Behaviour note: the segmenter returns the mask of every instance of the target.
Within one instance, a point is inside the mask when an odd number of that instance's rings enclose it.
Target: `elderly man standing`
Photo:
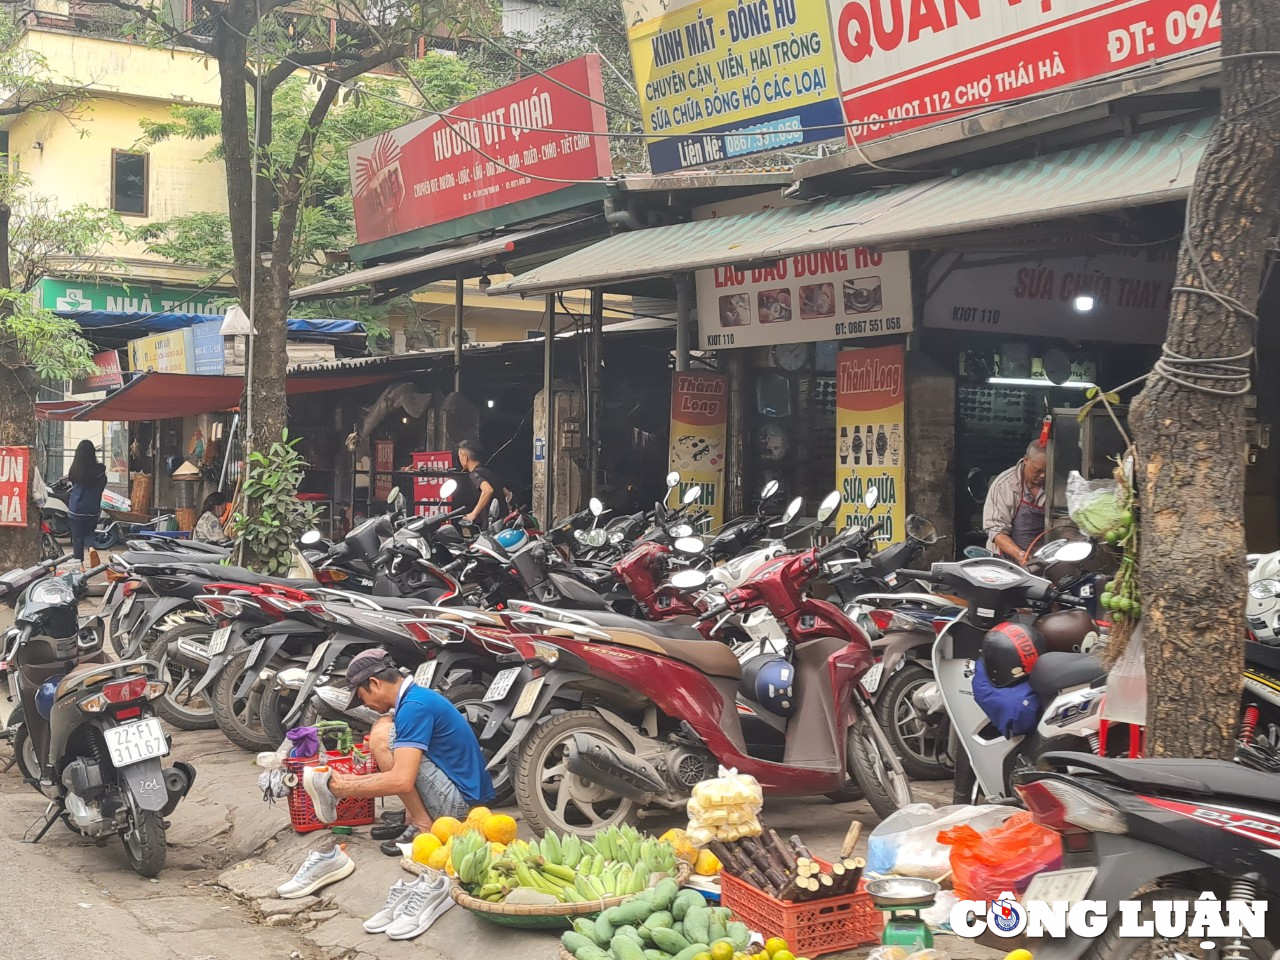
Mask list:
[[[1045,528],[1045,484],[1047,453],[1038,438],[1029,444],[1023,458],[1016,464],[999,475],[989,486],[983,512],[983,527],[988,535],[988,549],[1021,564],[1025,562],[1027,550]]]

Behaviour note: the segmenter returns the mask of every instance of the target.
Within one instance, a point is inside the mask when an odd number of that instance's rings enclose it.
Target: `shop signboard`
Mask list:
[[[123,376],[118,352],[114,350],[106,350],[93,355],[93,361],[99,373],[72,382],[72,392],[78,394],[94,392],[116,388],[123,384]]]
[[[1089,340],[1154,344],[1164,342],[1175,276],[1176,246],[1140,248],[1101,256],[1031,260],[1018,260],[993,254],[991,262],[961,263],[953,269],[935,268],[928,283],[931,292],[922,309],[923,324],[928,327],[1016,335],[1051,336],[1073,341]]]
[[[93,311],[151,313],[171,312],[221,316],[227,312],[227,304],[217,302],[230,296],[228,292],[164,287],[141,283],[130,285],[84,282],[45,277],[36,285],[41,305],[47,309],[60,312],[79,311]]]
[[[600,55],[589,54],[492,92],[353,145],[349,151],[357,240],[362,244],[560,191],[579,182],[608,177],[612,173]]]
[[[829,0],[841,95],[851,145],[954,119],[997,105],[1115,74],[1140,72],[1166,60],[1219,45],[1222,15],[1217,0],[895,0]]]
[[[738,348],[836,340],[850,340],[906,333],[914,328],[908,252],[874,252],[864,247],[846,250],[828,250],[791,257],[770,265],[743,266],[730,264],[696,272],[697,315],[702,349]],[[694,220],[740,215],[797,204],[770,194],[732,200],[694,210]]]
[[[441,488],[448,478],[442,475],[453,471],[453,455],[450,450],[430,452],[416,452],[412,454],[412,462],[414,470],[426,471],[437,475],[416,476],[414,480],[414,498],[417,516],[437,516],[449,512],[450,508],[447,504],[428,504],[423,501],[441,500]]]
[[[0,526],[22,527],[27,525],[27,503],[29,483],[30,448],[23,446],[0,446]]]
[[[829,14],[824,3],[799,0],[622,0],[639,102],[652,171],[657,174],[840,137],[844,135]]]
[[[194,325],[192,329],[193,372],[197,374],[220,375],[225,372],[225,362],[224,339],[221,332],[223,321],[213,321]]]
[[[385,502],[390,494],[393,486],[393,479],[391,475],[394,469],[394,440],[376,440],[374,444],[374,493],[377,500]]]
[[[728,379],[724,374],[709,372],[678,372],[673,373],[670,432],[669,469],[679,474],[680,482],[671,500],[672,505],[693,485],[701,486],[701,497],[697,502],[710,513],[713,525],[718,526],[724,522],[725,465],[728,415]]]
[[[905,346],[901,343],[878,347],[843,350],[837,355],[836,412],[836,481],[843,500],[835,522],[837,532],[855,525],[867,527],[884,520],[880,533],[893,543],[903,539],[906,515],[906,429],[904,412],[905,382]],[[878,490],[878,504],[867,512],[863,500],[869,485]]]
[[[141,338],[129,343],[130,369],[135,372],[190,373],[193,350],[193,338],[192,327]]]

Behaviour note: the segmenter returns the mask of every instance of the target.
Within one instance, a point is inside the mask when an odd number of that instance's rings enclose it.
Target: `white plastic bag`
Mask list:
[[[1147,719],[1147,686],[1141,622],[1134,629],[1124,650],[1108,674],[1107,689],[1101,711],[1101,717],[1110,722],[1145,726]]]
[[[689,822],[687,831],[692,842],[701,847],[713,839],[728,842],[748,836],[759,836],[762,831],[758,817],[763,805],[763,794],[759,782],[750,776],[737,774],[736,770],[720,767],[718,777],[698,783],[692,790],[692,795],[686,806]]]
[[[1108,533],[1125,528],[1131,522],[1121,487],[1114,479],[1085,480],[1077,471],[1071,471],[1068,476],[1066,494],[1067,507],[1071,519],[1084,533],[1105,539]]]
[[[884,821],[873,831],[868,843],[867,872],[882,875],[892,874],[938,880],[950,871],[950,847],[936,841],[939,831],[966,824],[981,832],[999,825],[1016,811],[1012,808],[998,805],[952,805],[935,808],[928,804],[920,803],[903,807]]]

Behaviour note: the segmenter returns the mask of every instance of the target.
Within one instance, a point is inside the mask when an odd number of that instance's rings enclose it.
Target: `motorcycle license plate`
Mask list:
[[[212,633],[208,649],[210,656],[217,656],[224,652],[232,631],[232,625],[227,625],[217,629]]]
[[[159,720],[154,717],[102,730],[114,767],[121,768],[169,754],[169,748]]]
[[[1097,867],[1088,867],[1046,872],[1038,874],[1032,879],[1026,891],[1019,899],[1023,902],[1042,901],[1047,902],[1064,901],[1073,906],[1085,898],[1098,871]]]
[[[875,693],[878,688],[883,672],[883,665],[880,663],[875,663],[863,676],[861,682],[868,693]]]
[[[484,697],[484,702],[498,702],[505,698],[516,680],[521,668],[512,666],[501,671],[496,675]]]
[[[438,665],[438,661],[432,660],[420,664],[416,669],[414,675],[414,680],[417,685],[426,688],[431,688]]]
[[[533,710],[542,686],[544,685],[545,678],[540,677],[532,680],[523,689],[511,715],[513,720],[517,720],[527,715]]]
[[[312,672],[318,668],[325,655],[328,645],[328,641],[322,643],[316,648],[308,662],[306,669],[308,673]]]

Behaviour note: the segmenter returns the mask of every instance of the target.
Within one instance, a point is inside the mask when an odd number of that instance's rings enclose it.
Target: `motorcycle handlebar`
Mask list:
[[[91,579],[103,572],[108,568],[109,564],[104,563],[91,568],[88,570],[84,571],[83,575],[86,580]]]
[[[902,568],[897,571],[898,577],[913,580],[931,581],[934,579],[932,571],[925,571]]]

